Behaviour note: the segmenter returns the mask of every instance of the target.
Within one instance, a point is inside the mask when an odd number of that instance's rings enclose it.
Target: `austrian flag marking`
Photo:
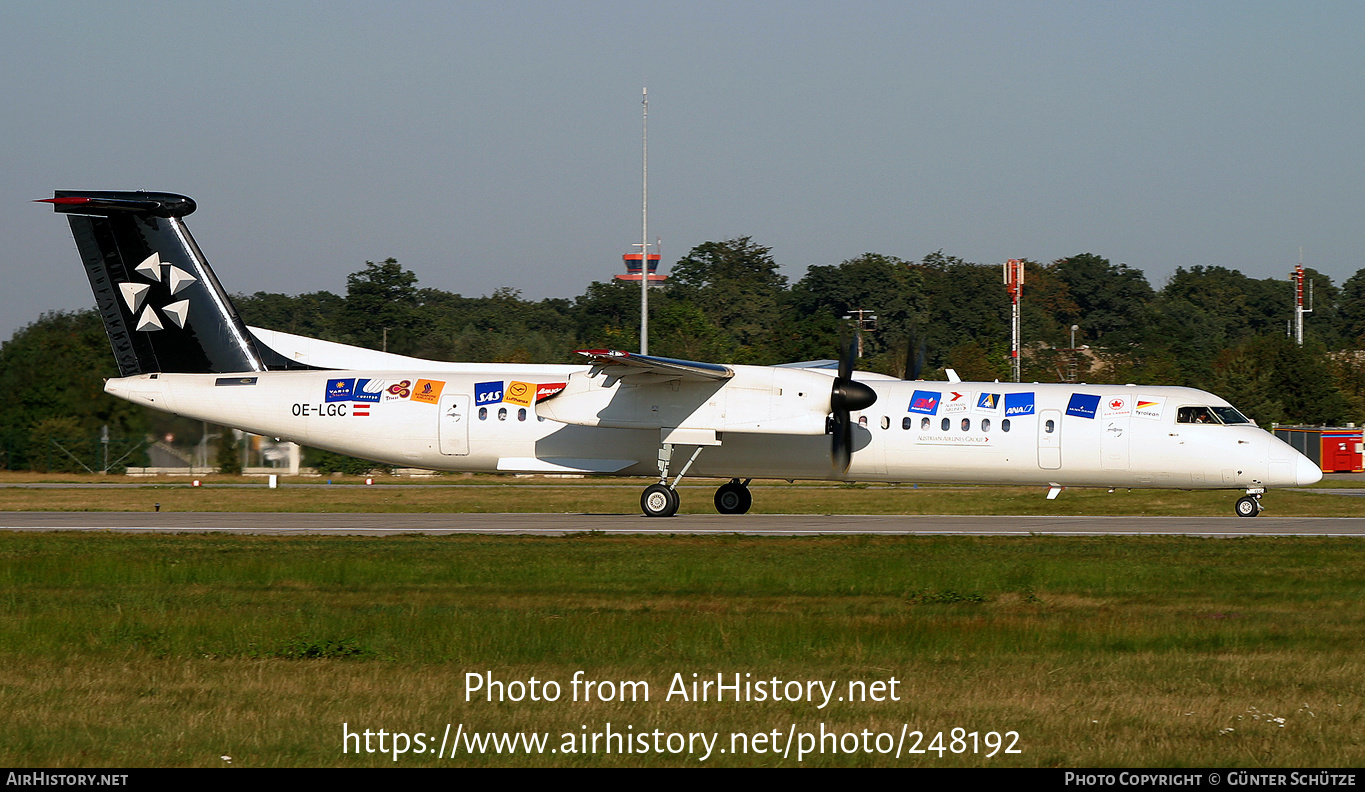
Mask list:
[[[367,403],[355,403],[352,408],[351,415],[359,417],[368,417],[370,414],[370,405]]]

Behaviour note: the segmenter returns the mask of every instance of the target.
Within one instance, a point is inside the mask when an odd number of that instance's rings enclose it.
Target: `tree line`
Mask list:
[[[1365,419],[1365,268],[1337,286],[1323,273],[1305,269],[1315,299],[1302,348],[1287,338],[1294,290],[1288,278],[1256,279],[1224,267],[1180,267],[1162,288],[1154,289],[1141,271],[1086,252],[1047,263],[1027,261],[1021,313],[1023,381],[1170,384],[1206,389],[1224,397],[1260,423],[1336,424]],[[650,354],[687,359],[761,365],[836,357],[854,310],[877,316],[862,333],[861,369],[904,377],[909,367],[932,379],[951,367],[966,380],[1009,379],[1010,307],[999,264],[975,264],[937,251],[914,261],[871,252],[836,264],[811,266],[795,284],[783,275],[769,248],[746,237],[698,245],[672,266],[666,284],[650,291]],[[592,282],[579,297],[526,300],[513,288],[474,298],[421,286],[413,273],[391,258],[349,274],[344,296],[324,291],[290,296],[261,292],[233,297],[240,315],[250,325],[434,360],[521,363],[576,363],[575,348],[639,349],[639,285],[615,280]],[[151,438],[203,430],[103,394],[102,380],[117,374],[101,322],[92,311],[46,313],[0,347],[0,380],[10,397],[10,409],[0,415],[0,454],[7,469],[71,467],[81,442],[93,458],[105,425],[119,453]],[[67,438],[63,453],[54,450],[53,438]],[[140,464],[135,450],[124,464]]]

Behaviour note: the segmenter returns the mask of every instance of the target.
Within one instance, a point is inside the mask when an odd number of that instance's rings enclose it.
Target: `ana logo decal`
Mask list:
[[[908,411],[915,413],[921,413],[931,415],[936,415],[938,406],[942,393],[917,390],[913,392]]]
[[[326,387],[325,402],[330,403],[334,402],[351,401],[355,383],[355,379],[338,379],[336,380],[329,380]]]
[[[504,389],[504,385],[503,381],[476,383],[475,388],[475,405],[486,405],[503,401]]]
[[[1034,414],[1035,404],[1035,395],[1032,391],[1025,393],[1019,393],[1005,394],[1004,399],[1006,417],[1014,417]]]
[[[414,392],[410,399],[413,401],[434,404],[438,402],[445,383],[441,381],[435,381],[419,379],[414,388]]]
[[[1066,415],[1091,419],[1095,418],[1101,396],[1087,394],[1073,393],[1068,404]]]

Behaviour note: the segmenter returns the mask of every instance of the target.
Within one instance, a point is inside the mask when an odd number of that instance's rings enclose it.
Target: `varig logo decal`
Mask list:
[[[1004,394],[1005,417],[1013,417],[1033,415],[1035,408],[1035,392],[1018,393]]]
[[[349,378],[347,379],[336,379],[328,380],[326,388],[325,398],[325,402],[329,403],[347,401],[351,401],[355,383],[355,378]]]
[[[931,415],[937,414],[937,410],[941,397],[941,393],[928,391],[914,390],[908,409],[909,412]]]
[[[1073,393],[1070,398],[1065,415],[1094,419],[1096,415],[1100,400],[1100,396],[1088,394]]]
[[[475,405],[485,405],[502,402],[504,394],[504,381],[502,381],[476,383],[474,392],[475,398]]]

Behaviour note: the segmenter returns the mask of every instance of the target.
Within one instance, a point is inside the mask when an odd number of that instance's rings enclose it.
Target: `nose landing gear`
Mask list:
[[[1260,498],[1264,492],[1264,488],[1248,488],[1247,495],[1237,500],[1234,506],[1234,511],[1238,517],[1257,517],[1263,509],[1260,503]]]

